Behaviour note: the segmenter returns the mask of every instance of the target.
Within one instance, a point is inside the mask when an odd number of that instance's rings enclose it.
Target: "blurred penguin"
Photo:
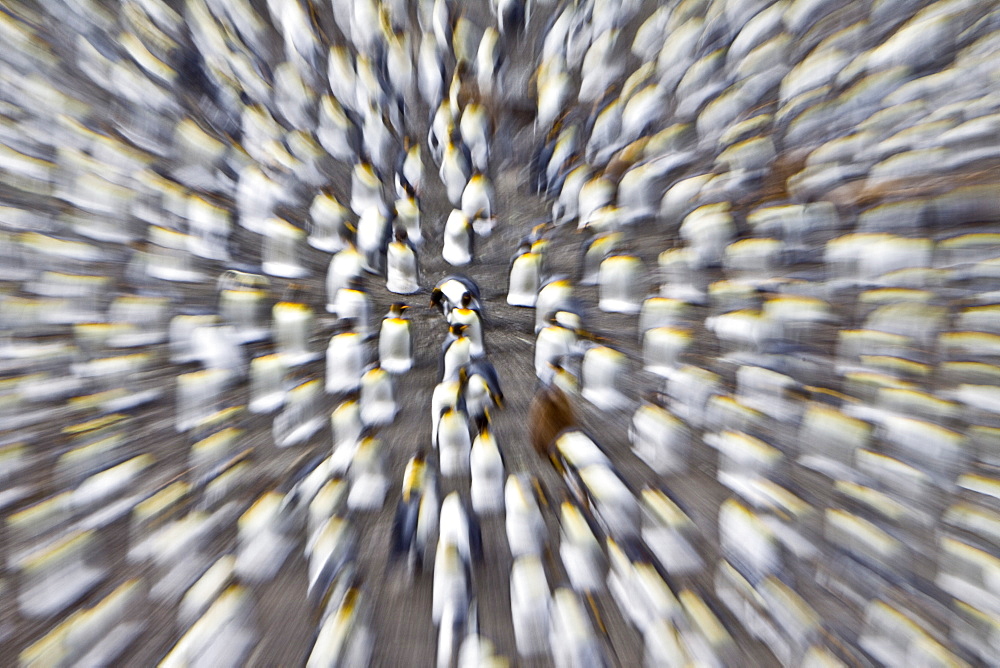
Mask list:
[[[419,143],[411,143],[407,136],[404,140],[404,151],[401,153],[396,175],[396,188],[398,197],[419,197],[422,188],[423,178],[423,163]]]
[[[506,514],[506,532],[511,555],[515,558],[525,555],[541,555],[546,548],[547,529],[539,505],[540,494],[537,480],[523,475],[510,474],[507,479],[504,491],[504,502]]]
[[[462,113],[459,125],[460,132],[463,142],[469,149],[473,168],[482,174],[487,171],[491,138],[490,122],[484,106],[474,102],[468,105]]]
[[[474,231],[482,236],[489,236],[495,226],[495,219],[493,215],[493,202],[494,196],[493,189],[486,176],[478,172],[474,172],[463,192],[461,203],[462,211],[472,223]]]
[[[413,363],[412,352],[413,345],[412,323],[406,316],[405,312],[408,306],[401,303],[394,303],[382,321],[378,344],[380,366],[390,373],[396,374],[405,373],[411,368]]]
[[[440,178],[446,189],[449,200],[454,207],[460,207],[465,188],[469,180],[471,169],[471,162],[468,148],[463,144],[458,130],[453,127],[444,148],[439,173]]]
[[[464,266],[470,264],[474,258],[474,229],[470,220],[460,209],[453,209],[445,223],[444,234],[444,242],[442,248],[442,256],[445,261],[454,266]]]
[[[438,421],[437,430],[437,443],[441,475],[446,478],[467,477],[470,472],[471,439],[466,415],[462,412],[451,407],[445,407],[442,412]]]
[[[472,360],[465,368],[466,376],[464,394],[467,413],[472,420],[488,419],[490,410],[494,408],[499,409],[503,407],[504,396],[500,388],[498,375],[492,363],[483,358]]]
[[[433,474],[426,461],[426,453],[422,448],[408,461],[404,470],[401,497],[398,503],[391,532],[392,540],[391,559],[396,560],[405,554],[409,569],[423,568],[423,552],[418,533],[421,504],[427,500],[427,494],[433,484],[431,480]]]
[[[396,226],[395,240],[389,244],[386,250],[386,286],[388,291],[398,294],[412,294],[420,289],[419,279],[420,279],[419,265],[415,248],[408,238],[407,230],[401,226]]]
[[[471,485],[470,490],[472,506],[476,514],[481,517],[503,512],[504,464],[502,454],[490,427],[488,420],[483,420],[477,436],[472,445],[470,457]]]

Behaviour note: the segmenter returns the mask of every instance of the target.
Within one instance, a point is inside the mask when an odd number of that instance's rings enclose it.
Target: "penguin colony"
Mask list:
[[[54,4],[7,0],[0,7],[0,329],[0,654],[18,665],[345,666],[997,665],[1000,619],[1000,233],[1000,6],[979,0],[490,0],[330,0],[81,0]]]

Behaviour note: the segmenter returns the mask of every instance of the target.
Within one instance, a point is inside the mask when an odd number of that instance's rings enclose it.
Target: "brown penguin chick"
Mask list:
[[[555,441],[558,435],[568,428],[576,426],[576,416],[569,398],[564,391],[555,386],[545,385],[537,391],[529,408],[529,428],[532,445],[538,454],[549,459],[558,470],[562,469],[555,451]]]
[[[624,174],[641,159],[646,146],[648,143],[648,138],[643,137],[626,146],[614,154],[610,160],[604,171],[605,176],[615,183],[619,182]]]

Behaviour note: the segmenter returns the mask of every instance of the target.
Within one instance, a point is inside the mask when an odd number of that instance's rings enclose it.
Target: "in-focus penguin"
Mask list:
[[[437,427],[437,442],[441,475],[447,478],[468,476],[470,471],[471,438],[469,433],[468,420],[464,413],[450,407],[445,407],[440,416]]]
[[[473,299],[471,294],[467,292],[462,296],[461,304],[456,308],[452,309],[448,319],[451,325],[465,325],[464,333],[470,339],[470,355],[474,358],[483,356],[485,352],[483,340],[483,328],[480,313],[473,307]]]
[[[471,361],[471,341],[465,334],[466,325],[454,324],[449,327],[449,333],[441,347],[441,366],[442,380],[453,380],[458,378],[459,370]]]
[[[395,234],[395,240],[389,244],[386,253],[386,269],[387,279],[386,286],[388,291],[398,294],[411,294],[420,290],[419,279],[419,267],[415,249],[409,241],[406,229],[398,225]]]
[[[477,515],[484,516],[498,513],[503,510],[504,464],[502,454],[490,427],[488,421],[484,421],[472,446],[470,457],[471,485],[470,489],[472,506]]]
[[[396,374],[408,372],[413,365],[412,348],[413,338],[411,321],[405,316],[406,305],[401,303],[395,303],[390,306],[390,310],[382,320],[378,345],[380,367],[390,373]]]
[[[460,207],[463,193],[469,179],[471,168],[471,162],[468,150],[462,142],[459,132],[453,127],[444,148],[439,171],[440,178],[446,189],[449,200],[454,207]]]
[[[471,263],[474,256],[474,229],[468,216],[458,209],[453,209],[446,222],[444,230],[444,241],[442,249],[442,256],[446,262],[454,266],[463,266]]]
[[[493,214],[493,189],[485,175],[478,172],[474,172],[463,192],[461,203],[461,210],[472,223],[473,229],[482,236],[489,236],[493,229],[495,222]]]
[[[466,292],[473,296],[469,307],[482,314],[482,307],[479,287],[472,279],[461,275],[450,275],[439,282],[432,291],[430,306],[439,310],[446,320],[450,319],[452,310],[462,304],[463,296]]]

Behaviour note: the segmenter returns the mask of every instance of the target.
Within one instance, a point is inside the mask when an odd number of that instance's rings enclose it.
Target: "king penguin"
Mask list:
[[[423,165],[420,144],[415,142],[411,146],[409,136],[404,141],[404,151],[401,155],[401,160],[397,170],[396,182],[397,196],[401,198],[408,196],[419,197],[422,191],[423,173]],[[405,184],[409,185],[410,189],[405,188]]]
[[[449,318],[450,325],[465,325],[464,333],[470,339],[470,356],[476,358],[485,355],[485,350],[483,340],[483,329],[480,314],[477,310],[472,308],[472,295],[467,292],[462,296],[461,304],[456,308],[452,309]]]
[[[420,205],[412,186],[406,182],[403,186],[403,195],[395,201],[396,222],[406,230],[408,239],[416,248],[423,245],[423,236],[420,224]]]
[[[490,427],[488,421],[484,421],[472,446],[470,457],[471,485],[470,489],[472,505],[476,514],[480,517],[500,513],[503,509],[504,464],[502,454]]]
[[[487,115],[483,105],[473,102],[464,109],[459,124],[460,131],[463,141],[469,148],[473,168],[481,173],[486,173],[488,163],[491,134]]]
[[[469,307],[482,314],[482,307],[479,286],[471,279],[462,275],[450,275],[439,282],[432,291],[430,306],[439,310],[446,320],[450,320],[453,309],[461,305],[464,293],[469,293],[472,297]]]
[[[463,367],[459,370],[458,379],[443,381],[436,386],[432,394],[431,408],[432,414],[432,441],[435,447],[437,446],[437,429],[441,414],[447,406],[465,412],[464,396],[467,379],[467,369]]]
[[[401,303],[393,303],[381,324],[378,346],[380,366],[391,374],[400,374],[409,371],[413,364],[412,351],[413,338],[411,321],[405,316],[406,305]]]
[[[500,387],[498,375],[493,364],[484,358],[479,358],[472,361],[465,367],[466,379],[464,391],[466,410],[470,418],[477,421],[488,417],[488,411],[495,407],[499,409],[503,407],[504,396]]]
[[[352,173],[351,200],[351,209],[357,216],[362,216],[366,210],[372,207],[380,208],[383,206],[380,180],[373,166],[365,161],[356,165]]]
[[[489,236],[493,229],[495,221],[493,214],[493,189],[485,175],[477,171],[473,173],[463,192],[461,202],[461,210],[471,222],[475,231],[482,236]]]
[[[460,209],[453,209],[445,223],[444,234],[444,241],[442,249],[442,256],[445,261],[454,266],[464,266],[469,264],[473,261],[474,251],[474,231],[470,219]]]
[[[511,555],[515,558],[526,555],[541,555],[546,545],[546,526],[535,494],[537,481],[529,480],[526,476],[510,474],[507,479],[504,490],[504,497],[506,513],[506,532]]]
[[[471,439],[469,431],[467,418],[465,414],[451,407],[445,407],[439,419],[437,429],[437,440],[441,475],[446,478],[469,476],[470,470]]]
[[[421,449],[409,460],[404,470],[401,497],[398,503],[392,529],[392,548],[391,555],[394,559],[406,554],[409,567],[420,565],[418,557],[421,546],[417,534],[421,504],[425,498],[425,492],[428,488],[428,480],[431,475],[426,462],[426,452]]]
[[[466,325],[454,324],[449,327],[449,333],[441,347],[441,365],[442,380],[453,380],[458,378],[459,370],[471,361],[471,341],[465,334]]]
[[[388,291],[398,294],[411,294],[420,290],[419,279],[419,267],[416,252],[413,246],[409,241],[406,229],[398,225],[395,234],[395,240],[388,245],[386,252],[386,271],[387,277],[386,286]]]
[[[446,189],[449,200],[454,207],[460,207],[463,193],[469,179],[471,168],[471,161],[467,147],[463,144],[458,130],[453,127],[444,148],[439,173],[440,178]]]

